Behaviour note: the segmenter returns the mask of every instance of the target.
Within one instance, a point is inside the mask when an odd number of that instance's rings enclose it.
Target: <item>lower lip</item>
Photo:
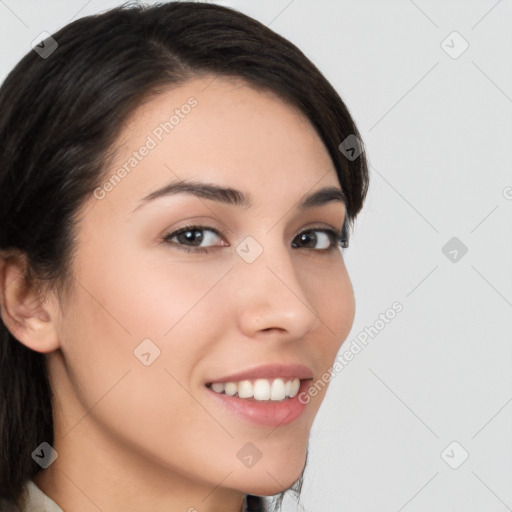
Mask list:
[[[286,399],[282,401],[256,401],[240,398],[236,395],[230,396],[223,393],[217,393],[207,387],[206,388],[212,397],[220,402],[233,413],[252,423],[267,426],[283,426],[292,422],[301,416],[305,409],[307,404],[303,404],[299,400],[300,393],[307,390],[310,384],[310,380],[302,380],[298,392],[294,397]]]

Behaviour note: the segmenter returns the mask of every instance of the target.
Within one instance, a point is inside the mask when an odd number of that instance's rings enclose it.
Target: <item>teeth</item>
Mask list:
[[[253,387],[250,381],[246,380],[242,381],[238,384],[238,396],[241,398],[249,398],[253,396]]]
[[[271,400],[278,401],[283,400],[287,397],[293,398],[298,392],[300,385],[300,379],[297,378],[289,380],[285,380],[280,377],[275,379],[256,379],[255,381],[245,380],[239,382],[211,383],[210,388],[215,392],[232,396],[236,394],[241,398],[253,398],[258,401],[266,401]]]
[[[282,400],[286,397],[284,381],[279,378],[274,380],[271,387],[269,392],[270,394],[269,398],[272,400]]]
[[[223,390],[227,395],[232,396],[234,396],[237,392],[237,386],[234,382],[229,382],[225,384],[221,383],[217,385],[222,387],[221,391],[213,389],[221,394]],[[213,388],[213,383],[212,385],[212,390]]]
[[[212,386],[211,386],[214,391],[218,393],[222,393],[224,390],[224,384],[222,383],[213,383]],[[236,393],[236,388],[235,391]]]

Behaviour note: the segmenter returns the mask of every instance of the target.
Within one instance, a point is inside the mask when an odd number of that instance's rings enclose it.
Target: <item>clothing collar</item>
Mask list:
[[[44,493],[35,483],[32,479],[31,479],[26,482],[22,497],[25,499],[25,505],[24,509],[18,512],[29,512],[33,511],[44,512],[64,512],[62,508]],[[263,500],[261,497],[247,494],[245,497],[243,505],[242,512],[266,512],[266,508]]]

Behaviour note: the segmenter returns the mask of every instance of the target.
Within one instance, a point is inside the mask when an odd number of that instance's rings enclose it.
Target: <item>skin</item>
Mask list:
[[[202,511],[241,511],[244,493],[273,495],[292,485],[303,471],[310,430],[328,386],[312,397],[303,415],[288,425],[268,428],[251,423],[221,408],[204,388],[204,381],[268,363],[297,362],[310,366],[317,380],[331,366],[354,320],[354,295],[340,248],[327,253],[308,247],[291,247],[298,234],[312,227],[342,230],[346,207],[338,201],[300,212],[295,205],[304,195],[327,186],[340,187],[330,156],[308,119],[268,91],[258,91],[238,80],[197,78],[147,101],[131,116],[119,140],[110,175],[141,147],[155,128],[193,95],[199,103],[102,201],[91,197],[81,209],[77,235],[77,251],[72,266],[75,288],[64,306],[52,295],[40,303],[30,289],[25,294],[16,262],[3,262],[2,281],[13,284],[3,291],[2,318],[15,337],[29,348],[47,354],[51,383],[55,396],[54,416],[56,461],[33,478],[37,485],[65,510],[96,511]],[[170,182],[189,178],[232,187],[251,195],[253,205],[246,209],[184,194],[160,198],[132,212],[142,197]],[[219,230],[219,235],[205,231],[209,253],[187,252],[161,240],[191,221]],[[134,349],[147,337],[162,351],[150,366],[145,366],[133,354]],[[234,250],[249,235],[261,245],[263,253],[249,265]],[[263,457],[249,469],[236,456],[247,441],[254,443]],[[325,237],[312,247],[325,248]]]

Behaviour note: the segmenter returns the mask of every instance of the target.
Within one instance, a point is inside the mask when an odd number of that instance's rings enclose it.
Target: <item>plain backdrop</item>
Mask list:
[[[334,377],[313,429],[301,502],[286,497],[284,510],[382,512],[502,512],[512,509],[512,121],[512,68],[510,64],[512,8],[511,0],[448,1],[404,0],[382,1],[243,0],[218,2],[249,14],[295,43],[322,71],[342,96],[359,126],[371,166],[370,191],[345,256],[355,291],[357,308],[354,326],[340,354],[363,332],[371,332],[365,347]],[[105,10],[121,2],[98,0],[35,1],[1,0],[0,5],[0,74],[2,78],[30,48],[30,44],[43,30],[52,33],[75,18]],[[383,327],[375,321],[398,300],[404,309]]]

